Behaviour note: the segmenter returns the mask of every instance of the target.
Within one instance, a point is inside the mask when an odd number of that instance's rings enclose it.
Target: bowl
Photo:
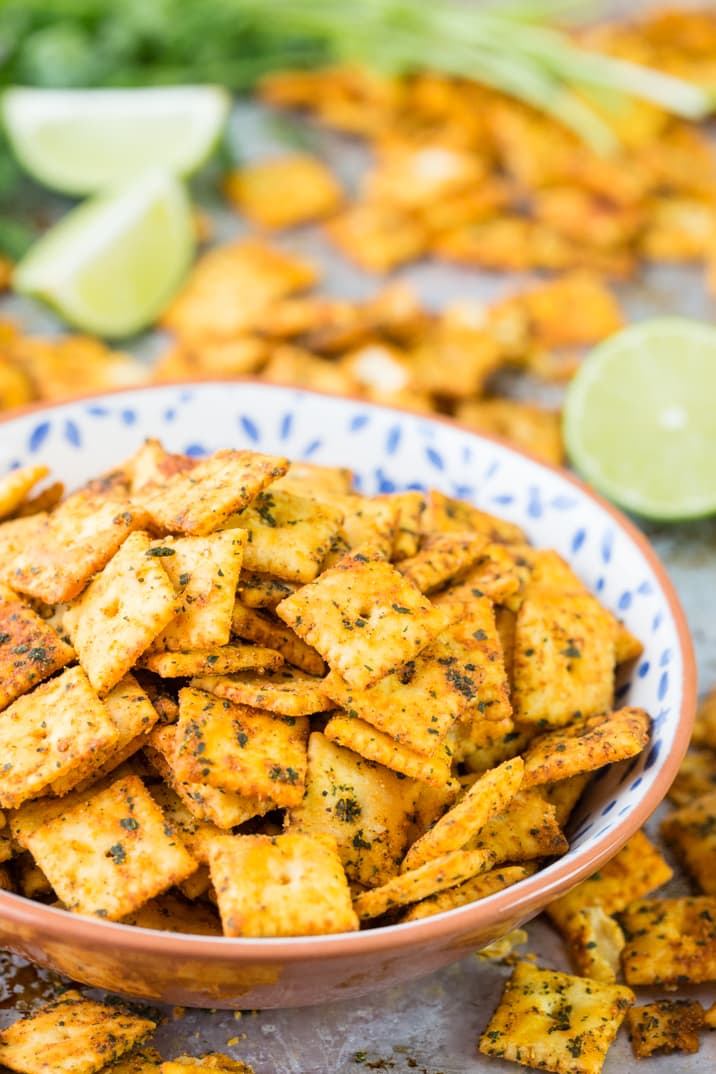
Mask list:
[[[0,943],[29,959],[82,982],[140,998],[184,1005],[236,1008],[267,1008],[318,1004],[359,995],[427,974],[467,955],[535,916],[547,903],[596,870],[644,823],[665,795],[686,750],[697,695],[694,659],[686,622],[668,577],[643,535],[624,517],[567,473],[548,467],[495,439],[478,436],[445,419],[435,419],[352,400],[252,382],[234,382],[149,386],[34,409],[0,423],[1,469],[46,460],[71,488],[132,454],[147,436],[159,437],[170,450],[197,455],[223,447],[246,447],[326,464],[353,467],[366,493],[432,486],[520,524],[536,545],[556,548],[603,601],[644,643],[646,651],[618,690],[620,703],[645,707],[653,717],[652,741],[639,757],[599,771],[579,806],[570,831],[570,849],[562,858],[514,886],[472,904],[422,920],[350,934],[282,939],[240,939],[186,935],[142,929],[76,915],[0,891]]]

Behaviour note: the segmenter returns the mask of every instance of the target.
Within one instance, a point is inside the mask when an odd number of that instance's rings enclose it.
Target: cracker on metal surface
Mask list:
[[[156,1022],[136,1015],[126,1008],[86,998],[77,990],[69,990],[53,1001],[4,1030],[0,1034],[0,1063],[21,1074],[93,1074],[108,1063],[119,1058],[150,1035],[156,1029]]]
[[[479,1049],[483,1054],[508,1059],[525,1066],[536,1067],[558,1074],[599,1074],[609,1048],[634,997],[630,989],[620,985],[610,985],[519,962],[507,983],[502,998],[479,1042]]]

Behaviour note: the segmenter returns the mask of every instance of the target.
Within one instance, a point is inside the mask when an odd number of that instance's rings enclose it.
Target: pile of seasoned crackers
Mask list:
[[[240,210],[261,227],[283,227],[314,219],[327,219],[326,232],[342,251],[369,271],[383,272],[428,254],[491,270],[567,269],[586,268],[618,279],[633,275],[642,261],[703,261],[712,287],[716,285],[716,165],[706,132],[644,101],[590,97],[588,102],[612,130],[620,148],[610,155],[599,154],[550,116],[485,86],[429,71],[408,77],[391,77],[357,67],[341,66],[315,71],[289,71],[268,75],[262,86],[262,99],[276,106],[304,109],[324,124],[369,141],[375,160],[352,203],[319,161],[304,156],[249,166],[228,177],[227,194]],[[581,33],[583,45],[716,87],[716,17],[712,11],[655,14],[636,24],[606,24]]]

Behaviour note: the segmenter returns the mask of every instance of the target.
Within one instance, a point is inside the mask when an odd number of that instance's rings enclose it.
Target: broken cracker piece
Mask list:
[[[627,1024],[634,1054],[639,1058],[659,1054],[679,1052],[689,1054],[698,1053],[700,1032],[704,1024],[704,1010],[697,1000],[660,1000],[631,1008],[627,1014]]]

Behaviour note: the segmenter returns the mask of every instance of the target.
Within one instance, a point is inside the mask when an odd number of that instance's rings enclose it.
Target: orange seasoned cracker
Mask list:
[[[488,542],[484,535],[447,533],[428,536],[423,539],[419,550],[414,556],[402,560],[399,564],[400,573],[409,579],[425,594],[439,588],[472,565],[484,550],[485,546]]]
[[[291,583],[284,580],[265,573],[251,571],[244,569],[241,573],[237,591],[237,598],[245,605],[250,608],[265,608],[271,610],[275,608],[280,601],[291,595],[299,588],[298,584]]]
[[[568,937],[570,957],[579,973],[586,977],[608,983],[615,983],[620,969],[620,955],[626,943],[624,935],[616,920],[610,916],[599,906],[586,906],[577,910],[570,922]]]
[[[471,838],[467,846],[489,850],[495,857],[496,863],[507,862],[523,862],[561,855],[570,848],[557,822],[554,806],[545,802],[535,790],[519,790],[503,812],[491,817],[476,835]]]
[[[214,787],[272,801],[279,806],[297,805],[303,797],[307,761],[306,750],[309,729],[307,717],[273,716],[243,705],[235,704],[194,688],[184,688],[179,694],[179,721],[177,725],[175,768],[178,779],[188,782],[205,782]]]
[[[603,715],[584,718],[558,730],[540,736],[531,743],[524,756],[525,763],[524,786],[529,787],[570,777],[576,774],[594,770],[606,764],[632,757],[640,752],[647,743],[651,721],[647,713],[642,709],[626,707]]]
[[[697,1000],[677,1000],[660,1000],[631,1008],[627,1014],[627,1024],[634,1054],[639,1058],[660,1054],[677,1052],[691,1054],[698,1052],[700,1044],[700,1033],[704,1025],[704,1010]]]
[[[257,239],[248,239],[210,249],[197,261],[183,286],[171,301],[162,316],[162,325],[188,342],[230,339],[262,326],[272,305],[277,299],[310,286],[317,280],[316,268],[306,261],[271,246]]]
[[[397,873],[408,842],[409,827],[416,796],[416,784],[392,771],[332,742],[321,733],[315,731],[309,738],[305,797],[288,812],[288,830],[311,835],[328,834],[334,838],[348,878],[367,887],[380,885]]]
[[[661,985],[667,988],[675,988],[687,983],[697,983],[716,980],[716,897],[710,896],[638,900],[629,904],[620,919],[627,941],[622,954],[622,967],[627,983],[637,985]]]
[[[401,922],[419,920],[454,908],[472,903],[515,884],[531,875],[535,868],[528,865],[520,865],[494,868],[457,886],[427,897],[409,908],[401,918]]]
[[[232,619],[232,631],[239,637],[253,642],[260,646],[265,646],[279,652],[286,662],[303,670],[311,675],[322,676],[326,670],[326,665],[317,651],[305,642],[291,629],[279,620],[270,615],[246,606],[237,600],[235,604]]]
[[[294,154],[247,165],[230,173],[224,181],[224,189],[231,203],[254,223],[264,228],[277,229],[291,227],[325,217],[337,209],[341,201],[341,190],[332,173],[320,160],[307,154]]]
[[[473,532],[486,535],[494,543],[525,545],[527,541],[524,532],[514,524],[483,511],[466,502],[449,497],[432,488],[427,495],[427,505],[422,517],[423,533],[456,533]]]
[[[162,565],[179,596],[177,613],[152,644],[153,649],[165,649],[173,651],[208,649],[229,644],[233,609],[246,539],[245,532],[238,528],[204,537],[164,538],[154,543],[151,552],[161,560]]]
[[[643,832],[639,830],[619,852],[596,873],[564,895],[548,904],[546,911],[549,917],[564,934],[570,936],[570,920],[582,908],[596,906],[609,915],[622,911],[633,901],[641,898],[669,880],[673,872],[660,852],[649,840]]]
[[[331,667],[350,685],[365,687],[376,681],[384,674],[411,659],[443,629],[447,622],[447,615],[432,606],[414,585],[406,580],[370,546],[366,545],[344,557],[338,564],[278,606],[277,614],[309,644],[315,646]]]
[[[694,878],[703,893],[716,896],[716,789],[701,797],[696,799],[677,811],[670,812],[661,822],[661,831],[664,838],[677,854],[690,875]]]
[[[450,778],[451,753],[445,745],[439,745],[432,755],[426,756],[415,752],[361,719],[339,711],[332,715],[324,730],[328,738],[368,759],[409,777],[436,787],[443,787]]]
[[[456,419],[476,431],[505,438],[518,447],[531,453],[541,460],[556,466],[562,465],[564,461],[564,449],[561,432],[561,418],[557,411],[516,400],[501,399],[469,400],[458,405],[455,414]]]
[[[452,888],[489,869],[495,862],[494,856],[489,850],[455,850],[425,863],[416,868],[394,877],[381,886],[360,894],[354,902],[354,907],[360,919],[367,919],[380,916],[391,909],[420,901],[447,888]]]
[[[260,491],[287,472],[289,463],[285,458],[266,455],[246,450],[240,451],[225,450],[216,452],[200,462],[191,471],[175,473],[157,490],[152,492],[142,501],[153,523],[160,531],[203,536],[221,527],[231,515],[245,507]]]
[[[249,670],[260,671],[271,671],[281,666],[283,659],[278,651],[260,646],[247,644],[231,644],[210,649],[178,652],[149,652],[140,658],[140,666],[154,672],[163,678],[171,678],[210,675],[222,675]]]
[[[341,510],[330,505],[286,490],[270,488],[258,494],[248,507],[232,517],[226,525],[241,527],[248,535],[243,561],[248,569],[272,574],[290,582],[305,583],[315,578],[335,536],[343,523],[344,516]]]
[[[521,758],[516,757],[485,773],[476,780],[463,797],[411,846],[401,866],[402,873],[414,869],[428,861],[462,847],[474,836],[481,831],[490,819],[504,812],[519,789],[524,767]]]
[[[155,1021],[135,1014],[125,1007],[103,1003],[85,997],[75,989],[69,991],[0,1032],[0,1061],[7,1067],[22,1074],[92,1074],[125,1054],[148,1037],[157,1026]]]
[[[614,692],[615,640],[612,623],[591,595],[568,594],[562,592],[550,597],[545,593],[525,599],[517,615],[513,670],[513,700],[516,719],[524,723],[557,726],[567,723],[578,713],[587,716],[606,711],[612,706]]]
[[[115,554],[129,534],[143,526],[147,520],[144,511],[127,499],[112,494],[106,495],[88,490],[80,490],[66,499],[46,518],[41,514],[26,520],[29,538],[8,565],[6,579],[12,588],[49,603],[65,602],[76,597],[95,573],[103,568]]]
[[[155,930],[197,935],[216,936],[222,935],[221,922],[215,910],[205,903],[192,903],[178,895],[169,892],[147,902],[122,920],[123,924]]]
[[[219,837],[210,848],[210,866],[225,934],[231,936],[294,936],[333,933],[357,930],[359,923],[351,905],[348,883],[334,841],[326,835],[314,837],[298,833],[287,833],[276,837],[243,835]]]
[[[126,776],[108,785],[62,799],[50,818],[38,820],[36,807],[32,824],[24,825],[22,809],[12,821],[16,837],[32,854],[66,908],[72,911],[117,921],[194,872],[198,864],[188,853],[137,776]]]
[[[59,635],[53,627],[46,622],[11,590],[0,583],[0,708],[4,708],[13,700],[31,689],[74,659],[74,651]]]
[[[275,807],[275,803],[269,799],[260,799],[214,787],[204,782],[187,782],[178,777],[176,770],[176,748],[177,744],[176,727],[172,725],[154,728],[143,751],[153,769],[157,771],[179,798],[190,814],[200,821],[213,823],[222,830],[230,829],[255,817],[264,815]]]
[[[0,755],[4,758],[0,774],[0,805],[4,808],[15,808],[23,802],[42,795],[54,781],[62,779],[71,787],[85,777],[87,763],[91,764],[94,757],[103,757],[117,742],[119,733],[109,714],[98,698],[81,667],[73,667],[13,702],[4,712],[0,721]]]
[[[339,249],[362,268],[371,272],[384,273],[407,261],[414,260],[424,252],[426,244],[426,235],[422,224],[414,217],[404,211],[386,205],[369,202],[357,202],[335,216],[326,226],[327,233]]]
[[[177,609],[177,597],[175,588],[154,552],[152,541],[148,534],[138,531],[131,534],[99,576],[93,580],[81,596],[65,614],[64,623],[80,660],[92,684],[101,696],[106,694],[132,667],[174,616]]]
[[[49,474],[49,468],[44,465],[33,465],[14,469],[0,479],[0,519],[4,519],[13,514],[26,498],[29,491],[41,480]]]
[[[190,685],[239,704],[285,716],[303,716],[331,709],[331,702],[323,681],[291,667],[283,667],[274,671],[268,670],[263,673],[248,671],[226,676],[212,675],[195,679]]]
[[[479,1049],[482,1054],[498,1057],[559,1074],[599,1074],[608,1050],[634,997],[630,989],[619,985],[610,985],[519,962],[507,983],[498,1007],[480,1038]]]

